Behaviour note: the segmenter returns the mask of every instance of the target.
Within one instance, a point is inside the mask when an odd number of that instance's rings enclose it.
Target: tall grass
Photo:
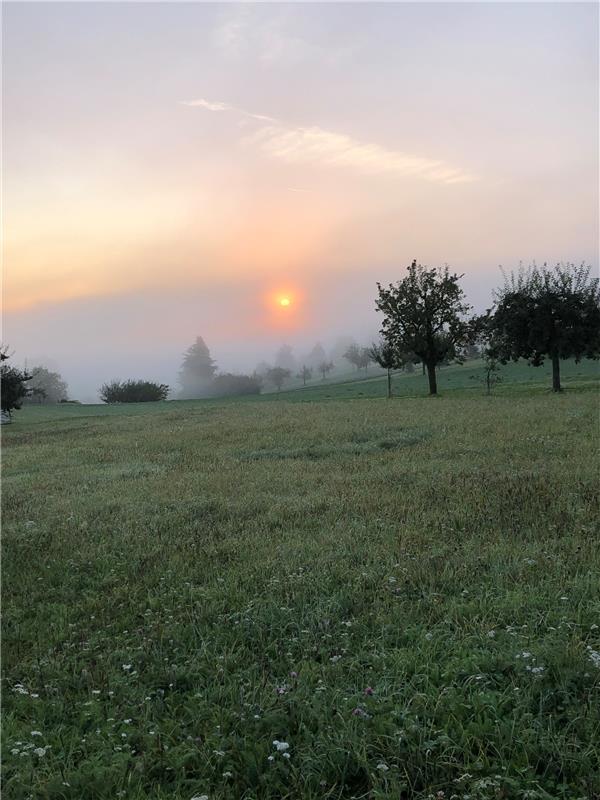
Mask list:
[[[572,391],[562,396],[453,394],[441,398],[315,403],[268,402],[163,404],[147,409],[23,411],[4,436],[4,642],[4,790],[6,798],[154,798],[229,800],[252,798],[594,798],[600,794],[600,612],[597,486],[597,399],[594,393]]]

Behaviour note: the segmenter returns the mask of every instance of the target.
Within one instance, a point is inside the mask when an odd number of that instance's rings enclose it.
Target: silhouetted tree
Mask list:
[[[306,385],[306,381],[311,379],[312,375],[312,369],[311,369],[305,365],[303,365],[300,371],[297,376],[298,378],[302,379],[304,387]]]
[[[332,361],[325,360],[319,364],[318,369],[322,376],[322,380],[325,380],[326,376],[330,372],[334,369],[334,365]]]
[[[536,265],[505,278],[505,285],[495,293],[495,308],[489,319],[491,341],[490,352],[502,362],[526,357],[533,366],[543,365],[546,356],[552,361],[552,390],[557,392],[561,391],[560,372],[560,359],[573,358],[578,362],[582,357],[597,359],[600,355],[600,298],[599,279],[590,277],[590,266],[559,263],[550,269],[545,263],[541,268]]]
[[[266,376],[268,381],[276,387],[279,392],[286,379],[290,377],[291,373],[289,369],[284,368],[276,366],[270,369]]]
[[[179,381],[182,387],[181,397],[186,398],[202,397],[209,394],[211,384],[216,371],[216,365],[204,340],[199,335],[194,343],[185,353],[179,375]]]
[[[25,371],[20,370],[5,363],[10,357],[6,347],[0,347],[0,381],[0,404],[2,412],[6,413],[10,417],[13,410],[17,410],[21,408],[23,400],[27,397],[30,391],[26,383],[31,380],[31,376]]]
[[[406,278],[386,288],[377,283],[379,294],[375,306],[384,316],[381,332],[383,338],[400,351],[410,351],[420,358],[427,368],[430,395],[437,394],[436,367],[447,358],[455,357],[460,348],[470,340],[471,328],[468,322],[462,318],[471,307],[464,302],[464,293],[459,285],[460,275],[450,273],[447,266],[441,269],[423,267],[414,261],[407,270]]]

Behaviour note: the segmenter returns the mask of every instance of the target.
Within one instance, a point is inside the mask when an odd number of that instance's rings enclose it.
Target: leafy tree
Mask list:
[[[368,369],[368,365],[373,361],[369,347],[361,347],[359,352],[358,365],[358,369],[362,368],[365,369],[365,373]]]
[[[361,349],[356,343],[352,343],[346,350],[343,355],[345,359],[355,366],[357,370],[360,369],[362,361],[362,356]]]
[[[430,395],[437,394],[436,366],[446,359],[457,355],[461,347],[469,341],[472,334],[470,324],[462,318],[470,308],[464,301],[464,293],[459,284],[461,276],[450,273],[447,266],[441,269],[423,267],[414,261],[408,268],[406,277],[397,283],[385,288],[378,283],[378,296],[375,307],[384,315],[381,332],[383,338],[400,351],[412,352],[425,364],[428,374]]]
[[[322,380],[325,380],[326,376],[330,372],[334,369],[334,362],[325,360],[319,364],[318,369],[322,376]]]
[[[505,285],[495,293],[495,308],[490,318],[491,352],[503,363],[525,357],[534,366],[541,366],[547,356],[552,362],[552,390],[557,392],[561,391],[560,372],[560,359],[573,358],[578,362],[582,357],[597,359],[600,355],[600,296],[599,279],[590,277],[591,268],[584,264],[580,266],[560,263],[550,269],[545,263],[541,268],[536,265],[505,278]]]
[[[371,353],[371,348],[365,347],[361,347],[356,344],[351,344],[344,354],[344,357],[358,369],[363,369],[367,370],[369,364],[372,360]]]
[[[266,376],[267,380],[275,386],[279,392],[284,383],[286,379],[290,377],[292,371],[281,367],[277,366],[270,369]]]
[[[31,369],[31,396],[37,398],[38,402],[57,403],[66,399],[68,395],[68,388],[67,384],[59,373],[53,372],[42,366],[36,366]]]
[[[13,411],[21,408],[23,400],[27,397],[30,391],[26,384],[31,380],[31,376],[26,372],[4,363],[11,357],[6,348],[2,347],[0,350],[0,379],[0,404],[2,412],[6,413],[10,417]]]
[[[397,352],[391,344],[383,339],[377,344],[373,344],[370,349],[370,355],[372,360],[387,371],[387,397],[389,400],[392,396],[392,389],[391,372],[398,367],[399,361]]]
[[[305,365],[303,365],[300,371],[297,376],[299,378],[303,380],[303,385],[306,386],[306,381],[311,379],[312,375],[312,369],[311,369]]]
[[[216,376],[211,385],[211,394],[215,396],[237,396],[255,394],[260,394],[261,386],[261,379],[257,377],[240,374],[225,373]]]
[[[106,383],[100,388],[99,392],[101,400],[108,404],[123,403],[152,402],[166,400],[169,392],[169,386],[165,384],[159,384],[148,381],[138,380],[128,380],[123,382],[117,381]]]
[[[203,338],[199,336],[193,345],[184,353],[182,365],[179,374],[179,381],[182,387],[181,397],[190,398],[206,396],[209,392],[210,386],[216,371],[216,365]]]

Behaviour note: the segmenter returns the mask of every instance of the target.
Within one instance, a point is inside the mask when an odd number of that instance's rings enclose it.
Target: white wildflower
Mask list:
[[[587,649],[588,653],[588,657],[595,667],[600,668],[600,652],[593,650],[588,644]]]
[[[275,748],[276,748],[278,752],[284,752],[288,750],[290,746],[289,743],[283,741],[275,740],[272,743]]]
[[[377,765],[377,769],[383,772],[387,772],[389,769],[389,767],[384,763],[382,762]]]

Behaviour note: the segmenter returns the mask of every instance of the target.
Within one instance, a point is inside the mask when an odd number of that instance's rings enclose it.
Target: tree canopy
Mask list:
[[[5,363],[10,357],[6,348],[2,347],[0,351],[0,391],[1,398],[0,399],[1,410],[10,416],[13,410],[20,409],[25,398],[30,394],[30,390],[27,384],[31,379],[31,375],[25,371],[9,365]]]
[[[430,394],[435,395],[437,391],[436,366],[450,358],[455,358],[470,338],[471,330],[469,323],[464,317],[471,308],[464,300],[464,293],[459,283],[462,275],[452,274],[447,266],[440,268],[426,268],[414,261],[408,268],[406,278],[385,288],[378,283],[378,296],[375,307],[384,315],[381,332],[383,339],[399,352],[411,352],[420,358],[426,366],[429,380]]]
[[[495,292],[495,307],[489,318],[490,353],[502,362],[526,357],[533,366],[541,366],[547,356],[552,362],[552,389],[560,392],[560,359],[573,358],[578,362],[582,357],[595,358],[600,357],[600,292],[598,279],[590,276],[590,266],[558,263],[552,269],[545,264],[541,267],[535,265],[506,277],[504,286]]]

